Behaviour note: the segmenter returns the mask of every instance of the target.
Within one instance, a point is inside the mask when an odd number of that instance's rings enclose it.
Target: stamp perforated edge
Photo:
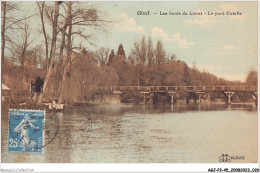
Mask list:
[[[44,154],[44,147],[42,147],[42,151],[40,152],[27,152],[13,151],[9,151],[8,147],[9,141],[10,125],[10,111],[31,111],[42,112],[44,113],[43,117],[44,116],[43,120],[42,124],[43,122],[42,136],[43,134],[42,146],[46,145],[45,144],[45,126],[46,116],[46,112],[45,110],[35,109],[15,109],[9,108],[8,113],[8,128],[7,143],[7,150],[9,154],[13,153],[20,154],[28,153],[31,154],[36,154],[36,155],[40,154]]]

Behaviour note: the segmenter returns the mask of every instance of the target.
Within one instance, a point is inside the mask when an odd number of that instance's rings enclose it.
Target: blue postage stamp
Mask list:
[[[8,151],[13,152],[18,152],[39,153],[43,153],[44,139],[44,129],[45,111],[41,110],[14,110],[10,109],[9,112],[9,128],[8,147]]]

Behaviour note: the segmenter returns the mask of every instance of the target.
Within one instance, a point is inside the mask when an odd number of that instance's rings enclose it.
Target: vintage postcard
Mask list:
[[[157,1],[45,1],[1,1],[1,8],[1,157],[2,163],[258,163],[258,1],[165,1],[161,2]]]

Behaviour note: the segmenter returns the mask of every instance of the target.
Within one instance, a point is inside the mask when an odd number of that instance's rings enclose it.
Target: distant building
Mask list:
[[[1,90],[2,95],[1,99],[2,105],[2,107],[7,107],[5,106],[9,107],[10,103],[11,95],[11,89],[6,86],[6,85],[2,83],[2,92]]]

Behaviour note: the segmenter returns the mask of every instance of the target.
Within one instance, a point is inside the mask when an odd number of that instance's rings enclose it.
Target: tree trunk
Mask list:
[[[55,52],[56,48],[57,32],[57,27],[59,12],[59,6],[58,1],[55,1],[55,9],[54,20],[52,26],[52,43],[51,45],[52,49],[50,59],[50,64],[48,68],[48,69],[44,82],[43,86],[43,90],[39,97],[38,98],[37,104],[41,104],[43,100],[43,97],[46,92],[46,87],[47,89],[48,82],[52,73],[53,66],[56,50]]]
[[[71,40],[72,28],[72,24],[71,26],[72,21],[71,14],[72,2],[68,2],[68,10],[67,15],[68,13],[67,17],[69,28],[68,34],[67,37],[67,44],[66,53],[67,51],[66,59],[64,61],[64,68],[63,72],[61,88],[59,97],[58,102],[58,103],[62,103],[64,100],[64,93],[65,95],[67,88],[66,86],[67,82],[66,84],[67,75],[68,61],[70,60],[71,56]]]
[[[43,13],[41,17],[42,25],[43,32],[45,43],[45,49],[46,55],[45,53],[46,65],[46,69],[48,69],[48,64],[49,66],[48,62],[49,58],[48,57],[49,52],[48,51],[48,41],[45,29],[45,26],[43,20]],[[44,8],[43,6],[42,8]]]
[[[65,41],[66,27],[62,30],[61,29],[62,38],[60,47],[59,58],[58,62],[56,63],[54,67],[55,73],[58,74],[60,69],[59,70],[58,66],[64,67],[65,66],[64,62],[65,64],[65,58],[63,56],[64,49],[65,45]],[[57,75],[55,81],[54,86],[55,84],[54,89],[55,93],[60,93],[60,83],[59,76]]]
[[[70,50],[69,58],[70,65],[69,68],[69,73],[70,75],[68,77],[68,86],[66,92],[66,93],[69,93],[70,88],[71,73],[72,61],[71,56],[71,52]],[[69,94],[67,94],[66,97],[66,102],[64,103],[68,104],[68,102]],[[72,49],[71,40],[70,42],[70,49],[71,51]],[[71,34],[72,27],[71,26],[69,33]]]
[[[26,81],[25,72],[24,66],[25,62],[25,57],[24,53],[25,55],[24,51],[24,49],[21,56],[21,63],[22,71],[22,75],[23,89],[26,85]]]
[[[61,45],[60,48],[59,61],[61,61],[63,57],[63,54],[65,45],[65,41],[66,29],[68,27],[66,27],[61,31],[62,35]]]
[[[48,61],[48,56],[49,52],[48,47],[48,41],[46,32],[43,18],[44,18],[43,14],[44,4],[46,2],[42,2],[41,6],[40,7],[40,2],[36,2],[38,6],[40,13],[42,28],[44,38],[45,44],[45,53],[46,65],[46,69],[48,69],[48,64],[49,66]]]
[[[6,3],[4,0],[2,3],[2,8],[3,14],[1,15],[3,15],[1,33],[2,40],[1,49],[1,61],[3,62],[1,62],[3,66],[4,61],[4,57],[5,43],[5,32],[6,16]],[[2,67],[2,71],[3,73],[3,69]]]

